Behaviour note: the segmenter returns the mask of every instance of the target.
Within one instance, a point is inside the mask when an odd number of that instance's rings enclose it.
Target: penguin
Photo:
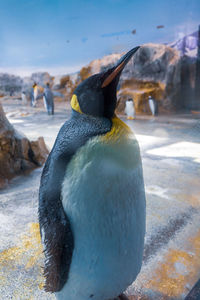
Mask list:
[[[158,106],[156,101],[157,100],[153,99],[150,95],[148,99],[149,105],[149,107],[152,114],[154,116],[158,114]]]
[[[31,105],[32,107],[36,107],[38,92],[38,88],[37,83],[34,83],[31,90]]]
[[[22,104],[25,105],[27,104],[27,100],[26,93],[24,90],[22,90],[21,95]]]
[[[127,100],[125,104],[125,112],[127,116],[127,119],[132,120],[135,118],[135,107],[133,99],[131,99],[131,98]]]
[[[45,259],[44,265],[45,287],[46,292],[53,292],[58,300],[90,300],[127,299],[123,293],[126,289],[136,278],[141,269],[143,253],[145,230],[145,194],[141,158],[138,143],[129,127],[114,114],[117,101],[116,93],[118,81],[125,66],[140,47],[135,47],[122,57],[114,66],[103,72],[91,76],[78,85],[74,92],[71,101],[72,112],[71,117],[61,128],[43,169],[40,183],[39,196],[39,218],[41,238],[44,249]]]
[[[43,99],[44,105],[47,111],[48,115],[53,115],[54,113],[54,103],[53,94],[50,88],[50,87],[49,83],[47,83],[45,88],[44,90]]]

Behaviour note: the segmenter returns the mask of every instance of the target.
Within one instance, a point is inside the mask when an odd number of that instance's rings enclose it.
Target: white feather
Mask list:
[[[135,115],[135,111],[134,102],[132,101],[128,101],[130,100],[126,101],[125,108],[125,112],[128,117],[133,117],[134,119]]]
[[[149,105],[152,115],[155,115],[156,110],[155,101],[154,99],[150,98],[149,98],[148,102],[149,100]]]
[[[75,245],[68,280],[61,292],[56,293],[57,299],[62,300],[98,300],[111,299],[117,296],[129,286],[135,279],[141,268],[145,228],[145,199],[143,182],[142,169],[138,145],[136,140],[124,139],[114,145],[107,142],[103,143],[101,137],[96,137],[90,141],[78,151],[68,166],[62,190],[63,204],[66,213],[70,220],[75,241]]]
[[[43,101],[45,109],[47,110],[47,105],[45,96],[43,96]]]

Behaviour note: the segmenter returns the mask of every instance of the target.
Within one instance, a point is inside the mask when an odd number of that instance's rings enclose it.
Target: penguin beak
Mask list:
[[[115,66],[106,72],[106,75],[108,72],[108,75],[104,80],[101,86],[103,88],[104,88],[111,84],[114,80],[116,84],[116,86],[118,82],[121,74],[124,68],[131,58],[136,52],[140,47],[139,46],[132,49],[121,58]]]

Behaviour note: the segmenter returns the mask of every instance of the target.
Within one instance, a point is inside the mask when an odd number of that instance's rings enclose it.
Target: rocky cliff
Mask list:
[[[169,44],[169,46],[177,50],[181,58],[181,87],[180,96],[181,102],[178,106],[188,110],[200,110],[200,25],[199,30],[191,34],[185,36],[177,41],[173,43]]]
[[[171,48],[165,45],[157,44],[146,44],[141,47],[134,56],[125,68],[121,76],[120,83],[119,102],[118,111],[121,112],[124,110],[125,100],[130,97],[135,99],[136,111],[148,113],[149,110],[147,100],[149,95],[153,96],[159,103],[160,108],[167,110],[174,110],[177,105],[178,97],[180,86],[180,56],[177,50]],[[91,62],[88,66],[84,68],[85,72],[85,78],[93,74],[100,72],[113,65],[120,58],[122,54],[114,54]],[[80,73],[83,72],[83,68]]]
[[[148,112],[148,107],[147,100],[149,95],[150,95],[159,102],[159,107],[168,110],[173,110],[177,107],[178,96],[180,88],[180,57],[177,51],[167,46],[158,44],[147,44],[142,46],[124,71],[122,78],[123,81],[122,86],[124,93],[128,94],[132,86],[132,91],[131,95],[136,101],[136,108],[140,111]]]
[[[9,122],[4,113],[4,112],[2,107],[0,103],[0,188],[4,186],[8,180],[15,176],[31,170],[37,167],[42,165],[45,161],[47,157],[48,153],[48,149],[47,149],[43,138],[41,137],[36,141],[30,141],[22,134],[16,131],[12,125]]]
[[[197,86],[200,86],[199,79],[197,75],[198,65],[200,71],[200,63],[197,57],[200,32],[195,32],[173,43],[167,45],[159,44],[147,44],[142,46],[127,65],[122,74],[119,85],[120,89],[118,95],[119,103],[118,108],[118,112],[124,112],[125,102],[127,98],[133,98],[135,103],[136,111],[142,113],[149,113],[148,96],[150,95],[158,101],[159,111],[172,111],[184,108],[191,109],[196,109],[200,108],[200,98],[199,100],[200,90],[197,94]],[[54,95],[60,99],[64,97],[66,100],[70,100],[74,90],[79,83],[93,74],[101,72],[114,65],[119,58],[124,54],[122,53],[109,55],[93,61],[89,64],[81,69],[78,73],[72,75],[66,74],[67,75],[53,77],[46,72],[41,72],[35,73],[28,77],[22,79],[16,76],[5,74],[0,74],[0,94],[12,94],[13,91],[17,93],[21,92],[21,90],[25,90],[28,96],[30,93],[32,85],[35,81],[39,85],[39,89],[41,96],[45,83],[49,82],[54,92]]]
[[[175,49],[179,51],[180,55],[182,56],[187,55],[185,56],[195,57],[197,56],[198,40],[198,31],[194,32],[185,36],[174,42],[169,44],[170,47]]]

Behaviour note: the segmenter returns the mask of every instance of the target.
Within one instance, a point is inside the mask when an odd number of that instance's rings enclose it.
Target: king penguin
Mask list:
[[[54,113],[54,103],[53,94],[50,88],[50,85],[47,81],[46,86],[44,90],[43,97],[43,99],[44,105],[47,111],[48,115],[53,115]]]
[[[123,292],[136,278],[141,269],[145,231],[145,196],[142,166],[139,147],[136,139],[128,126],[115,115],[115,110],[117,101],[116,92],[118,83],[122,70],[140,47],[136,47],[123,56],[114,66],[105,71],[90,77],[81,83],[75,90],[71,100],[72,113],[70,119],[64,123],[59,132],[54,145],[44,167],[41,179],[39,194],[39,219],[41,236],[44,249],[45,258],[44,275],[46,279],[45,291],[53,292],[58,300],[92,300],[127,299]]]

